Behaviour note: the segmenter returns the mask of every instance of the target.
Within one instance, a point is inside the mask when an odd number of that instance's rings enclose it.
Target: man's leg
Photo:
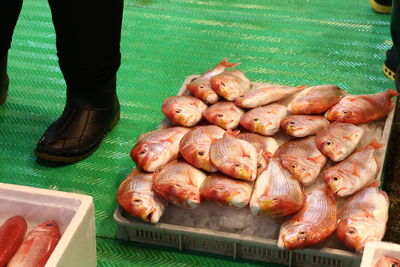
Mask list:
[[[21,10],[23,0],[4,0],[0,2],[0,104],[4,103],[7,97],[7,93],[8,89],[9,81],[7,73],[7,54],[11,44],[13,32]]]
[[[49,0],[54,25],[56,30],[57,48],[60,68],[64,76],[67,87],[67,101],[64,111],[58,120],[49,127],[39,142],[36,151],[37,157],[58,162],[74,162],[82,159],[92,154],[100,143],[105,133],[115,125],[119,118],[119,105],[116,93],[116,73],[120,65],[120,40],[123,4],[123,0]]]

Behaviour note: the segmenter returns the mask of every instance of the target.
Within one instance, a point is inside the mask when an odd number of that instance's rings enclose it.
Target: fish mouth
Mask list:
[[[344,192],[343,191],[350,188],[347,187],[343,187],[345,188],[341,188],[339,189],[333,190],[334,194],[339,196],[343,196],[345,195],[342,195],[346,193]]]

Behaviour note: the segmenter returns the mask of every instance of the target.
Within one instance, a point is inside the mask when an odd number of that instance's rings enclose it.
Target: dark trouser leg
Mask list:
[[[123,0],[49,0],[56,34],[59,64],[67,85],[67,101],[65,109],[60,118],[49,127],[39,142],[36,151],[38,157],[47,160],[59,162],[75,162],[88,156],[96,150],[106,132],[112,128],[119,119],[119,105],[116,93],[116,73],[120,64],[120,40],[123,4]]]
[[[400,51],[400,0],[393,0],[391,23],[391,29],[390,27],[393,44],[393,46],[396,51]],[[400,70],[399,66],[397,66],[396,77],[396,84],[397,90],[400,90]],[[400,61],[400,58],[398,58],[398,61]]]
[[[0,3],[0,104],[4,103],[6,99],[7,95],[9,79],[7,73],[7,52],[11,45],[12,38],[13,32],[21,10],[22,4],[22,0],[2,0]]]

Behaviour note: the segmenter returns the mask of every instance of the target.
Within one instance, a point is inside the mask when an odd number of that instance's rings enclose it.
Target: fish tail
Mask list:
[[[219,64],[221,66],[225,68],[231,68],[236,66],[240,64],[241,63],[234,63],[228,62],[228,59],[227,58],[223,58]]]
[[[387,89],[389,90],[385,91],[385,94],[388,95],[389,99],[390,98],[394,96],[398,96],[399,95],[398,92],[392,89]]]
[[[237,136],[238,134],[239,136],[240,130],[234,130],[234,131],[230,129],[228,129],[224,134],[224,135],[228,135],[236,138]]]
[[[373,139],[370,144],[367,145],[370,146],[374,149],[377,150],[385,146],[384,144],[377,142],[377,140],[375,139]]]
[[[306,88],[310,86],[308,85],[298,85],[300,86],[295,86],[300,89],[301,89],[301,90]]]

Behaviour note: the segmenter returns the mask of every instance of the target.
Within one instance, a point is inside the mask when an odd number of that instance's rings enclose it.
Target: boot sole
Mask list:
[[[387,66],[385,63],[383,66],[383,71],[386,76],[390,79],[394,81],[395,79],[395,72],[388,67]]]
[[[390,6],[382,5],[373,0],[370,0],[371,5],[374,10],[379,13],[386,14],[391,14],[392,8],[392,6]]]
[[[53,155],[41,152],[35,151],[36,156],[41,159],[44,160],[57,163],[72,163],[77,162],[86,158],[93,154],[98,148],[102,141],[104,137],[107,133],[106,133],[96,145],[91,149],[87,152],[78,156],[74,156],[70,157]],[[118,111],[117,115],[107,132],[111,131],[115,126],[118,122],[120,118],[120,111]]]

